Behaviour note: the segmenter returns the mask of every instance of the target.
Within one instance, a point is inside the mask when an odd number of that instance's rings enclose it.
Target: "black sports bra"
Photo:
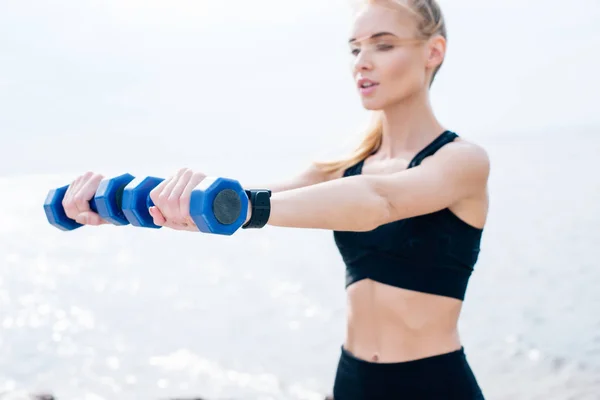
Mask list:
[[[386,224],[367,232],[334,231],[334,239],[346,266],[346,287],[360,280],[369,279],[392,286],[464,300],[469,279],[479,255],[481,238],[483,230],[466,223],[447,208],[436,212],[396,221]],[[446,130],[412,159],[408,168],[418,166],[424,158],[433,154],[446,144],[452,142],[458,135]],[[361,174],[364,159],[344,172],[344,177]]]

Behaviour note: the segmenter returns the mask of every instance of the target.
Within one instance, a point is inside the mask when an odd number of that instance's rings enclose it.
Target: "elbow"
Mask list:
[[[364,227],[361,227],[366,231],[373,230],[392,221],[395,214],[393,205],[388,193],[384,190],[374,181],[370,186],[370,190],[372,201],[368,213],[370,217]]]
[[[390,222],[393,214],[391,204],[385,196],[383,196],[375,191],[371,191],[371,200],[367,209],[363,211],[363,216],[369,216],[366,218],[356,218],[355,220],[356,224],[353,230],[360,232],[366,232],[371,231],[381,226]]]
[[[378,199],[376,210],[377,210],[376,214],[373,219],[373,225],[371,228],[371,230],[379,227],[388,223],[392,222],[392,216],[394,215],[393,208],[391,204],[386,197],[381,197],[381,195]]]

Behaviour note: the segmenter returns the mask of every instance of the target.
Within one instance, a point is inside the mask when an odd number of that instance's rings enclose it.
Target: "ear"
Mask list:
[[[429,40],[427,48],[427,67],[431,69],[437,68],[443,61],[445,57],[447,40],[441,35],[436,35]]]

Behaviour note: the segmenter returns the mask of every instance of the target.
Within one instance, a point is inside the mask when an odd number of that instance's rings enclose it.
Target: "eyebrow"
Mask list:
[[[379,37],[386,36],[388,35],[398,37],[392,33],[388,32],[379,32],[370,36],[369,39],[373,39]],[[356,38],[353,38],[349,39],[348,43],[351,43],[357,40]]]

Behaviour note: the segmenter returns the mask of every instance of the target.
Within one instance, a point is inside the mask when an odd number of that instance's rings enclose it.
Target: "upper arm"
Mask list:
[[[420,166],[389,175],[370,177],[375,191],[384,199],[387,209],[384,223],[406,218],[432,213],[451,206],[464,199],[480,194],[486,188],[490,167],[489,157],[484,149],[473,144],[461,142],[455,142],[443,147],[434,155],[425,160]]]

